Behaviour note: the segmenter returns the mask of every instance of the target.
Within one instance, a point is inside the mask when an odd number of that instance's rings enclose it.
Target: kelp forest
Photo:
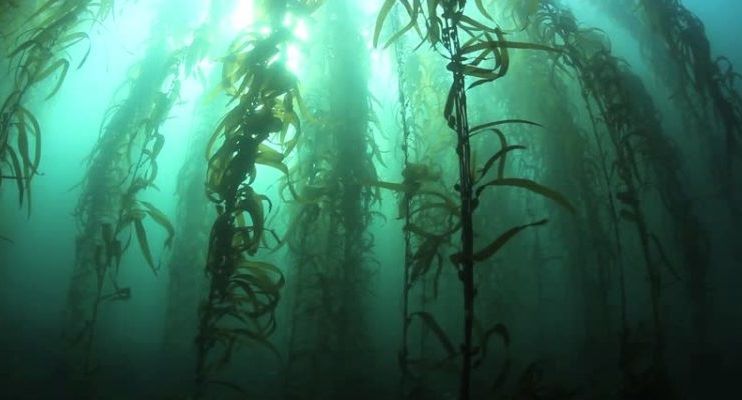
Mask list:
[[[706,399],[739,397],[742,372],[742,240],[742,76],[734,68],[742,62],[737,40],[742,7],[730,0],[0,0],[0,397],[11,399],[392,399],[415,400]]]

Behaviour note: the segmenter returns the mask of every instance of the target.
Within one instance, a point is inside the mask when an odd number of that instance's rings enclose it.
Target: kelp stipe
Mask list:
[[[480,347],[475,346],[473,339],[475,321],[474,308],[475,289],[474,263],[486,260],[495,254],[509,241],[525,229],[545,224],[547,219],[511,228],[482,249],[475,251],[474,246],[473,215],[483,191],[489,187],[506,186],[522,188],[548,198],[573,211],[572,206],[562,195],[527,179],[504,177],[504,169],[507,153],[512,150],[499,127],[511,123],[533,123],[520,120],[495,121],[470,127],[467,104],[467,90],[496,80],[504,76],[510,67],[508,53],[509,49],[528,49],[554,52],[553,48],[533,44],[507,41],[503,32],[499,27],[491,28],[466,15],[463,11],[467,1],[446,1],[428,0],[424,9],[421,2],[416,1],[413,8],[406,2],[401,2],[408,14],[410,22],[392,36],[391,42],[405,32],[414,28],[421,33],[418,19],[424,20],[426,30],[422,38],[435,48],[441,45],[445,48],[449,61],[447,68],[452,74],[453,80],[443,112],[444,118],[457,137],[456,153],[459,161],[459,180],[455,188],[459,195],[461,242],[460,251],[449,258],[457,270],[463,289],[464,306],[463,325],[463,343],[458,354],[461,358],[459,399],[464,400],[471,398],[471,376],[477,354],[477,348],[486,347],[486,343],[493,334],[502,336],[506,343],[510,340],[506,326],[498,322],[485,330]],[[487,160],[481,169],[475,170],[472,164],[470,138],[475,134],[491,131],[500,139],[502,149]],[[432,316],[426,313],[416,313],[411,316],[418,316],[437,335],[450,358],[458,355],[451,341]],[[387,0],[380,11],[374,35],[374,45],[378,44],[382,26],[397,0]],[[491,168],[497,164],[497,178],[483,182]],[[481,2],[475,2],[483,16],[494,22]],[[470,38],[462,43],[459,35],[461,29]],[[478,79],[467,87],[465,77]],[[493,56],[493,66],[487,66],[488,57]]]

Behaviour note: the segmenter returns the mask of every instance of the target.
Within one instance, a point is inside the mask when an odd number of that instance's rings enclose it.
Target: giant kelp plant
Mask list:
[[[716,57],[719,38],[710,37],[691,0],[383,0],[290,0],[0,1],[0,45],[7,79],[0,80],[0,241],[1,305],[0,386],[10,398],[378,399],[697,399],[727,396],[742,368],[737,303],[739,198],[740,87],[732,63],[742,61],[742,53]]]

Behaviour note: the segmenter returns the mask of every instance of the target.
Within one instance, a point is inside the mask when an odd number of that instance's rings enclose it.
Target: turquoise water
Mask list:
[[[473,218],[474,301],[471,378],[462,379],[466,319],[460,214],[461,177],[454,120],[461,110],[447,107],[456,70],[442,36],[426,35],[426,6],[415,27],[384,46],[411,18],[399,4],[380,22],[389,1],[117,0],[0,1],[0,49],[2,53],[0,173],[0,390],[9,398],[57,398],[458,399],[465,379],[472,399],[590,399],[709,398],[731,395],[742,368],[739,249],[740,155],[735,143],[742,138],[742,105],[738,80],[725,87],[718,75],[728,64],[714,64],[719,55],[739,66],[740,6],[729,0],[701,1],[469,1],[462,13],[476,20],[459,26],[462,47],[489,42],[497,54],[484,53],[480,71],[465,70],[467,85],[495,71],[504,75],[466,90],[476,202]],[[705,29],[672,31],[695,17]]]

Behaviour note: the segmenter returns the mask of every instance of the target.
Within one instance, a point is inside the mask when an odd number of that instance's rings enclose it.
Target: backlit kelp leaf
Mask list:
[[[77,69],[79,69],[83,66],[89,55],[91,51],[92,47],[91,41],[89,35],[84,32],[77,32],[65,36],[59,39],[57,45],[60,46],[59,50],[64,50],[75,45],[83,40],[87,40],[88,44],[87,50],[81,60],[78,64]]]
[[[287,165],[283,161],[286,156],[282,153],[273,149],[266,145],[260,144],[258,148],[258,153],[255,159],[255,164],[259,164],[273,168],[281,172],[285,175],[289,176],[289,170]]]
[[[574,214],[576,211],[567,198],[558,192],[535,182],[531,180],[518,178],[499,178],[485,183],[476,189],[476,197],[480,196],[481,192],[488,187],[497,186],[502,186],[522,188],[540,195],[553,201]]]
[[[520,226],[514,227],[502,234],[484,248],[476,252],[472,256],[472,260],[478,262],[486,260],[494,255],[506,244],[512,239],[524,230],[528,228],[544,225],[549,221],[545,219],[540,221]],[[451,255],[451,261],[455,264],[459,264],[464,261],[461,252]]]
[[[417,17],[421,14],[421,4],[418,0],[414,0],[412,5],[406,0],[400,0],[400,2],[405,8],[409,17],[409,22],[390,37],[382,47],[387,48],[396,41],[403,35],[414,28],[420,33]],[[377,47],[377,43],[378,37],[375,37],[374,46]],[[380,21],[377,18],[377,24]],[[381,28],[377,25],[377,29]]]
[[[20,123],[27,125],[27,132],[29,132],[33,135],[34,147],[34,157],[31,163],[31,169],[36,173],[40,163],[41,151],[41,129],[37,119],[32,113],[23,107],[18,107],[17,111],[23,121]]]
[[[483,0],[475,0],[475,3],[480,13],[486,18],[492,21],[494,21],[494,20],[487,10],[483,3]]]
[[[235,208],[235,211],[240,212],[247,212],[251,219],[252,225],[252,230],[255,236],[261,236],[263,228],[265,217],[263,206],[263,201],[267,200],[267,196],[257,195],[251,187],[245,187],[242,193],[242,197],[238,202]]]
[[[165,247],[170,248],[175,235],[175,229],[165,214],[163,213],[153,205],[151,203],[144,201],[139,201],[147,210],[148,215],[158,224],[162,227],[167,231],[168,235],[165,241]]]
[[[37,76],[35,78],[35,82],[39,82],[42,81],[53,72],[60,71],[60,75],[53,89],[45,99],[49,99],[55,95],[60,89],[65,79],[70,66],[69,61],[62,59],[55,62]]]
[[[493,164],[510,152],[516,150],[525,150],[526,148],[525,146],[517,145],[513,145],[511,146],[507,146],[496,153],[487,160],[484,165],[479,171],[480,179],[485,176]]]
[[[494,33],[498,31],[498,28],[491,28],[484,24],[479,22],[472,18],[462,13],[457,20],[457,24],[459,28],[463,29],[474,36],[473,33],[478,32],[485,32]]]
[[[487,50],[491,51],[503,49],[513,49],[536,50],[554,52],[560,52],[560,49],[555,48],[534,43],[524,42],[517,42],[502,40],[488,40],[462,47],[461,54],[467,54],[480,51]]]
[[[150,248],[148,240],[146,231],[143,225],[143,218],[134,218],[133,221],[136,235],[140,248],[145,259],[154,274],[157,275],[157,271]]]
[[[13,177],[16,183],[19,199],[19,206],[23,207],[24,195],[27,189],[26,188],[25,176],[23,174],[23,170],[20,163],[18,158],[15,152],[11,147],[6,147],[6,153],[10,159],[11,170],[13,171],[14,175]]]
[[[443,237],[437,236],[428,236],[425,240],[417,249],[412,258],[412,263],[409,280],[410,284],[412,284],[417,281],[420,277],[425,276],[430,269],[435,258],[440,256],[438,254],[438,249],[445,240]]]
[[[418,318],[423,324],[427,328],[433,333],[447,354],[447,358],[451,358],[455,357],[457,353],[452,341],[430,313],[426,312],[414,312],[407,318],[407,324],[410,324],[414,318]]]
[[[237,273],[231,278],[235,281],[243,281],[252,284],[251,291],[253,287],[261,290],[264,294],[273,296],[277,300],[281,289],[285,286],[285,278],[282,272],[276,267],[269,263],[250,261],[241,261],[237,268]]]
[[[48,1],[42,4],[29,18],[29,20],[35,19],[37,17],[45,13],[53,7],[64,2],[64,0],[48,0]]]
[[[374,47],[378,47],[379,38],[384,24],[397,0],[385,0],[380,10],[376,21],[373,38],[373,43]]]
[[[487,68],[478,67],[471,65],[462,64],[458,62],[451,62],[446,67],[449,71],[462,74],[468,76],[480,78],[487,80],[494,80],[502,76],[502,74],[496,70],[491,69]]]
[[[520,119],[506,119],[487,123],[474,126],[469,131],[469,136],[472,137],[484,131],[489,130],[497,126],[509,124],[525,124],[540,127],[544,127],[540,124],[532,121]]]
[[[410,193],[415,191],[417,185],[413,185],[402,183],[397,183],[381,181],[371,181],[363,183],[366,186],[377,187],[397,192],[404,193]]]

